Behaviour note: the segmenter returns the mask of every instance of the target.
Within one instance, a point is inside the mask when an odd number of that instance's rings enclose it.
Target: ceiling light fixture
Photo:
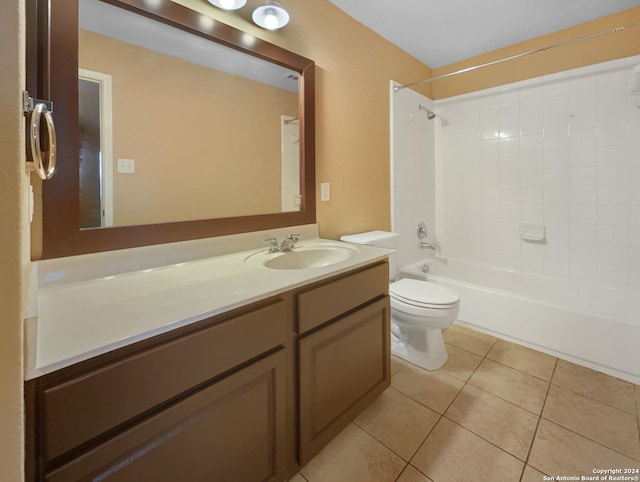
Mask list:
[[[208,0],[211,4],[219,8],[226,10],[236,10],[242,8],[247,2],[247,0]]]
[[[275,30],[284,27],[289,21],[291,17],[281,2],[275,1],[270,1],[264,5],[256,8],[252,15],[253,21],[260,27],[270,30]]]

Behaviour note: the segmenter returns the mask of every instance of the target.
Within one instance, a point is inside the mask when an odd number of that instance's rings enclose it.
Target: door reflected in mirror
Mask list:
[[[79,58],[80,170],[80,228],[139,225],[295,211],[300,210],[300,134],[298,122],[298,73],[125,10],[94,0],[83,0],[80,4]]]

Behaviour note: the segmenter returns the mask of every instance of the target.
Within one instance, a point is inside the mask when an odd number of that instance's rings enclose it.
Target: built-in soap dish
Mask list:
[[[546,234],[545,226],[541,224],[520,224],[519,232],[522,240],[534,242],[541,242],[545,240]]]

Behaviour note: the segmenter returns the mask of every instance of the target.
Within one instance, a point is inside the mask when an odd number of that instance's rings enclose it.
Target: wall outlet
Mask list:
[[[323,201],[330,201],[330,183],[321,183],[320,186],[320,200]]]
[[[118,159],[117,162],[117,172],[120,173],[131,173],[129,174],[135,173],[135,160],[131,159]]]

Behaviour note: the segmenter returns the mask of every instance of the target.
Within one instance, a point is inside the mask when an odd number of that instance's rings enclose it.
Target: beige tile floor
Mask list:
[[[293,478],[293,482],[375,482],[380,481],[423,482],[538,482],[560,476],[579,477],[594,476],[593,469],[640,469],[640,387],[627,382],[455,324],[444,332],[449,357],[447,364],[437,372],[430,372],[393,357],[391,386],[351,424]]]

